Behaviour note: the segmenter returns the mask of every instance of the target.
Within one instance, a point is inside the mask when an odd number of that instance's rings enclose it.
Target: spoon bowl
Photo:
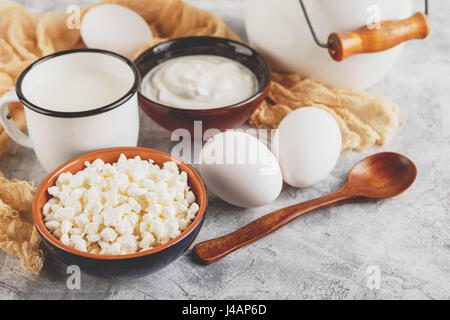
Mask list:
[[[375,154],[364,159],[354,166],[348,176],[347,183],[354,192],[361,196],[374,199],[388,198],[396,196],[405,191],[414,181],[417,175],[417,169],[413,162],[403,155],[391,152],[384,152]]]

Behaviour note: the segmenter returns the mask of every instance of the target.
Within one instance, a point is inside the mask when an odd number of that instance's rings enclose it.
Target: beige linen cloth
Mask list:
[[[0,248],[9,254],[16,255],[19,257],[21,266],[26,270],[33,273],[38,274],[42,268],[44,260],[43,252],[40,248],[40,238],[31,221],[31,209],[34,189],[33,185],[27,182],[14,179],[9,181],[0,172]]]
[[[329,88],[311,79],[302,79],[298,74],[282,74],[272,73],[271,89],[268,96],[250,118],[249,124],[263,128],[276,128],[281,120],[293,110],[306,106],[313,106],[323,109],[335,118],[341,130],[342,136],[342,150],[359,150],[376,145],[383,145],[394,135],[398,127],[398,108],[395,104],[380,96],[367,92],[345,89],[337,89]]]
[[[273,73],[269,95],[250,118],[249,123],[254,126],[264,128],[276,128],[283,117],[295,109],[312,105],[327,111],[337,120],[343,135],[343,150],[360,149],[376,145],[382,145],[393,135],[398,126],[398,109],[393,103],[377,95],[365,92],[328,88],[310,79],[301,79],[297,74],[281,74]],[[0,96],[12,90],[21,71],[38,58],[58,51],[84,47],[79,29],[69,29],[66,24],[70,15],[65,13],[52,12],[41,14],[30,14],[20,4],[2,1],[0,5]],[[154,41],[148,47],[167,39],[189,36],[209,35],[237,40],[240,39],[219,18],[209,12],[195,7],[180,0],[106,0],[81,9],[81,18],[91,7],[104,3],[113,3],[126,6],[140,14],[148,23],[154,35]],[[9,180],[0,175],[0,248],[11,254],[18,255],[24,269],[37,274],[41,270],[44,259],[39,246],[39,238],[31,223],[29,214],[32,198],[32,187],[27,181]],[[22,130],[26,128],[23,106],[19,103],[14,103],[9,106],[11,116]],[[7,151],[10,141],[5,131],[0,126],[0,156]]]

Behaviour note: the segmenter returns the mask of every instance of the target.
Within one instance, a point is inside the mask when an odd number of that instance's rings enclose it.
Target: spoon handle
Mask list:
[[[300,216],[315,210],[346,202],[354,197],[352,191],[346,186],[333,193],[320,198],[315,199],[302,203],[294,205],[272,212],[261,217],[234,232],[224,236],[199,243],[195,245],[194,249],[199,258],[207,264],[214,263],[232,252],[244,246],[270,234]]]

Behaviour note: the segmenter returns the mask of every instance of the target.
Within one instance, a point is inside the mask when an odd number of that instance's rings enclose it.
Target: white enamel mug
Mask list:
[[[139,117],[137,97],[137,91],[140,81],[140,75],[134,64],[126,58],[108,51],[93,49],[76,49],[56,53],[42,58],[31,65],[21,73],[16,84],[16,91],[5,94],[0,100],[0,122],[10,137],[18,144],[29,148],[33,148],[41,164],[48,173],[63,163],[81,154],[94,150],[114,147],[137,146],[139,131]],[[89,105],[78,112],[63,112],[48,108],[44,105],[37,105],[33,103],[36,99],[33,88],[37,83],[44,84],[53,76],[53,81],[59,77],[67,77],[72,72],[80,72],[92,68],[124,81],[129,85],[129,90],[120,98],[106,105],[100,106],[93,104],[91,109]],[[21,101],[25,107],[25,114],[28,130],[28,135],[20,131],[9,115],[8,103]]]

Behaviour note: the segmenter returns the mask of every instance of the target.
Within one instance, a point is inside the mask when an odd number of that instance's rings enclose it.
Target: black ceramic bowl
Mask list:
[[[38,189],[33,204],[33,220],[45,246],[59,259],[68,265],[76,265],[80,267],[81,271],[107,277],[141,277],[157,271],[171,263],[185,252],[195,239],[202,225],[207,204],[207,195],[204,183],[200,176],[192,167],[181,160],[169,154],[156,150],[144,148],[131,147],[129,148],[115,148],[96,151],[82,155],[64,164],[47,176]],[[188,228],[177,237],[165,244],[149,250],[132,254],[120,255],[103,255],[89,253],[77,250],[64,244],[52,235],[47,229],[44,224],[42,209],[50,197],[47,191],[49,187],[53,186],[59,175],[64,172],[69,172],[73,174],[83,169],[85,161],[93,161],[98,158],[110,164],[117,161],[121,153],[125,154],[128,158],[138,156],[144,159],[152,159],[160,166],[167,161],[175,161],[181,171],[185,171],[188,176],[188,184],[195,195],[200,209],[196,217]]]
[[[264,58],[252,48],[242,43],[227,39],[204,36],[200,37],[187,37],[166,41],[151,48],[142,53],[135,61],[142,80],[150,70],[162,63],[173,58],[190,55],[215,55],[225,57],[241,63],[254,73],[258,81],[258,90],[252,97],[233,105],[203,110],[192,110],[173,107],[161,104],[148,98],[138,88],[138,98],[139,104],[146,114],[161,126],[171,131],[181,128],[188,129],[192,136],[197,136],[212,128],[222,131],[240,126],[247,121],[253,112],[261,103],[268,93],[270,80],[270,70]],[[202,132],[194,132],[194,121],[202,121]]]

